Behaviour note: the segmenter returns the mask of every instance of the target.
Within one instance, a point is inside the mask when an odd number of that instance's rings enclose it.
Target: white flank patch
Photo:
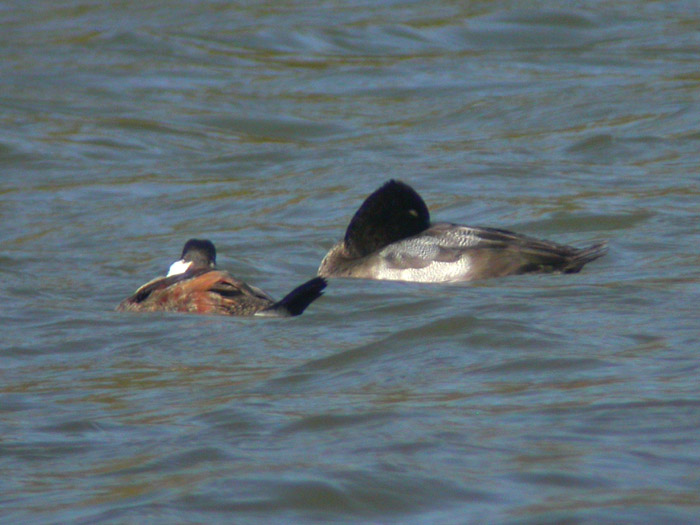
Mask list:
[[[183,260],[178,260],[171,265],[168,272],[166,277],[170,277],[170,276],[182,274],[186,272],[192,264],[192,261],[187,262]]]

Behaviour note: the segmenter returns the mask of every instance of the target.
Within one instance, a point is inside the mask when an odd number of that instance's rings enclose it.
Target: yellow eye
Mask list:
[[[408,212],[409,214],[415,217],[418,217],[418,213],[415,209],[412,209],[408,210]]]

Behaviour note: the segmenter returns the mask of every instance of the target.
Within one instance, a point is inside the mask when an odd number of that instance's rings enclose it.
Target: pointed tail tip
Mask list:
[[[316,277],[299,286],[294,289],[282,299],[266,309],[256,313],[255,316],[272,317],[288,317],[301,315],[310,304],[321,296],[327,285],[326,279],[322,277]]]
[[[608,245],[607,241],[603,241],[594,244],[586,248],[581,249],[571,260],[569,266],[564,271],[564,273],[576,273],[580,271],[584,265],[605,255],[608,251]]]
[[[582,265],[586,263],[601,257],[605,255],[608,251],[608,241],[603,241],[594,244],[588,247],[581,250],[577,257],[578,260],[582,261]]]

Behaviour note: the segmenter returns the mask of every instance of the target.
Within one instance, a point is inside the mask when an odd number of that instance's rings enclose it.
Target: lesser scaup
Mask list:
[[[427,205],[414,189],[402,182],[390,180],[369,196],[354,215],[346,231],[344,239],[331,248],[322,261],[317,274],[324,277],[343,277],[420,282],[448,282],[467,281],[534,272],[553,272],[574,273],[580,271],[585,264],[604,255],[607,250],[605,241],[582,249],[537,239],[500,229],[466,226],[448,223],[431,223]]]
[[[258,288],[247,284],[225,272],[216,268],[216,248],[210,240],[190,239],[184,246],[180,260],[172,264],[167,276],[157,278],[143,285],[130,297],[122,301],[117,307],[118,311],[150,312],[157,311],[247,316],[253,315],[260,316],[282,317],[300,315],[310,303],[319,297],[326,286],[325,279],[318,277],[312,279],[296,288],[281,300],[276,302],[267,294]]]

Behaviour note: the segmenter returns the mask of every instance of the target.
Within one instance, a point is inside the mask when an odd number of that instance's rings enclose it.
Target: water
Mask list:
[[[700,522],[699,241],[700,12],[694,2],[595,1],[591,2],[522,2],[249,2],[41,2],[6,1],[0,9],[0,221],[0,289],[3,332],[0,359],[0,515],[6,523],[541,523]],[[311,276],[364,197],[389,178],[401,178],[421,192],[437,220],[502,227],[578,246],[608,238],[611,253],[572,276],[523,276],[455,286],[337,280],[299,319],[269,320],[114,313],[113,307],[142,283],[166,271],[188,237],[208,237],[218,245],[220,265],[278,298]]]

